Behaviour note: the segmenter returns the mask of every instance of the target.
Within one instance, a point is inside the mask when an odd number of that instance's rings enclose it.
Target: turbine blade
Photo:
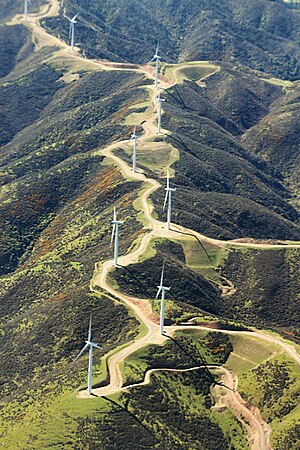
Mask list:
[[[170,191],[166,191],[166,192],[163,208],[163,212],[165,210],[168,198],[169,192]]]
[[[117,221],[116,208],[115,206],[114,209],[114,219],[112,220]]]
[[[89,327],[88,336],[88,340],[90,343],[91,339],[92,323],[92,313],[90,316]]]
[[[170,186],[169,185],[169,171],[167,171],[167,188],[168,190]]]
[[[30,5],[32,5],[32,4],[31,0],[27,0]]]
[[[94,344],[93,342],[93,346],[96,348],[101,349],[101,346],[97,345],[99,344]]]
[[[71,38],[72,30],[72,23],[70,23],[69,34],[69,40]]]
[[[114,222],[113,226],[111,238],[111,245],[112,245],[115,233],[116,224]]]
[[[157,42],[156,55],[158,55],[159,45],[159,39]]]
[[[85,345],[73,361],[72,364],[74,364],[84,352],[87,348],[89,344],[85,344]]]
[[[161,285],[158,289],[156,296],[156,300],[157,299],[161,291]]]
[[[136,125],[134,125],[134,132],[133,132],[135,136],[136,134]]]
[[[71,20],[74,21],[77,17],[79,14],[78,12]]]
[[[162,270],[160,283],[160,287],[164,286],[163,285],[164,274],[165,262],[163,264]]]

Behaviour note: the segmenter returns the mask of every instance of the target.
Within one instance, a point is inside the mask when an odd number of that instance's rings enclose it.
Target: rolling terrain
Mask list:
[[[258,0],[245,2],[234,0],[219,1],[203,0],[196,3],[190,0],[164,2],[157,0],[151,2],[132,0],[106,0],[100,3],[75,0],[65,0],[64,7],[68,16],[79,12],[80,18],[78,28],[77,41],[87,56],[115,61],[137,63],[144,63],[152,57],[152,50],[159,39],[165,61],[171,62],[204,60],[225,61],[243,64],[255,69],[289,79],[299,76],[299,25],[300,17],[292,11],[281,1]],[[61,16],[46,20],[46,25],[55,33],[67,40],[67,26]]]
[[[9,28],[20,27],[22,31],[12,46],[13,60],[3,73],[0,86],[4,99],[0,111],[8,125],[2,128],[0,205],[1,253],[1,405],[0,442],[6,448],[115,448],[116,435],[124,448],[186,448],[278,449],[283,445],[297,448],[297,404],[285,405],[288,399],[296,399],[299,356],[295,345],[275,335],[245,330],[245,325],[270,328],[297,342],[298,334],[293,298],[297,298],[299,266],[297,260],[299,232],[296,190],[275,160],[268,160],[244,142],[245,136],[261,124],[276,105],[286,103],[286,96],[297,89],[297,83],[291,83],[289,91],[262,79],[261,74],[223,63],[166,67],[161,78],[167,101],[164,105],[163,136],[156,136],[155,92],[151,67],[112,64],[83,58],[60,40],[44,32],[37,19],[57,14],[58,5],[54,2],[31,16],[26,31],[19,16],[13,18]],[[103,347],[94,355],[94,397],[85,399],[86,357],[71,365],[85,338],[89,313],[93,316],[94,340]],[[166,311],[167,338],[159,335],[157,305],[146,300],[153,298],[163,259],[167,260],[166,276],[172,287]],[[171,183],[177,187],[172,228],[167,232],[161,209],[166,167],[171,170]],[[110,236],[113,205],[124,222],[120,229],[120,267],[112,271]],[[134,123],[139,123],[139,165],[144,171],[131,172],[129,136]],[[268,412],[263,406],[268,394],[268,380],[278,391],[276,399],[271,399]],[[223,325],[222,333],[208,332],[203,323]],[[242,338],[247,345],[257,339],[248,355],[240,352]],[[142,381],[146,375],[144,385],[122,390],[124,385]],[[260,381],[260,390],[252,392],[253,379]],[[270,378],[273,368],[277,370],[279,382]],[[242,364],[250,362],[251,372],[247,375]],[[278,293],[277,281],[279,275],[284,280]],[[31,30],[35,51],[29,39]],[[239,90],[238,102],[234,87]]]

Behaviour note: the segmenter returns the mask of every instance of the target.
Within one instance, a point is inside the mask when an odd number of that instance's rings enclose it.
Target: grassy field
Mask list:
[[[222,284],[219,276],[218,267],[222,266],[228,255],[230,250],[227,248],[219,247],[207,242],[203,242],[203,245],[206,252],[200,247],[198,241],[192,238],[182,241],[182,245],[184,252],[187,264],[191,269],[218,284]],[[207,253],[209,256],[208,258]]]
[[[204,62],[199,62],[185,63],[181,65],[166,65],[163,70],[163,73],[169,78],[178,82],[176,83],[181,83],[185,80],[188,80],[196,82],[201,80],[209,76],[219,70],[219,67],[211,64],[207,62],[203,61]]]
[[[225,366],[231,370],[239,376],[242,375],[260,364],[271,357],[275,354],[279,354],[282,352],[281,347],[271,343],[263,341],[257,338],[236,335],[229,338],[233,346],[233,351],[228,359]]]

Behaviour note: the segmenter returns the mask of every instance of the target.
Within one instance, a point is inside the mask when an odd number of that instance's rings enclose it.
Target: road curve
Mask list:
[[[176,231],[193,234],[199,239],[221,246],[233,245],[239,247],[268,249],[273,248],[299,248],[299,244],[284,245],[280,244],[246,243],[213,239],[178,225],[173,226],[174,231],[167,230],[165,224],[152,217],[153,207],[149,199],[150,195],[162,185],[155,180],[149,179],[142,173],[132,173],[128,164],[112,152],[122,145],[128,145],[128,140],[114,143],[98,152],[115,162],[125,178],[134,179],[149,184],[141,196],[142,210],[148,222],[145,232],[140,241],[138,248],[131,253],[120,257],[119,261],[121,265],[128,265],[138,262],[139,258],[145,251],[151,239],[160,236],[165,238],[182,239]],[[109,358],[108,362],[110,381],[108,386],[93,390],[94,395],[107,395],[136,386],[123,387],[122,375],[119,366],[121,361],[131,354],[147,344],[152,343],[162,345],[167,338],[160,335],[156,317],[153,314],[148,301],[130,297],[115,290],[107,283],[107,276],[113,265],[113,261],[106,261],[96,270],[91,283],[91,290],[98,286],[128,305],[135,313],[139,320],[145,324],[147,331],[144,336],[133,341]],[[22,23],[29,28],[37,38],[37,48],[47,45],[56,45],[59,49],[55,54],[64,60],[68,59],[79,60],[84,65],[95,65],[102,70],[132,70],[138,73],[143,73],[148,77],[154,78],[152,70],[146,66],[138,66],[134,68],[130,65],[122,65],[87,59],[81,56],[77,49],[71,50],[70,46],[58,38],[47,33],[40,24],[40,20],[44,18],[57,15],[59,10],[59,0],[49,0],[50,4],[42,6],[37,14],[29,14],[26,24],[21,15],[17,15],[9,24]],[[268,441],[269,431],[257,416],[253,415],[240,397],[236,390],[237,380],[233,374],[223,367],[210,367],[222,371],[227,387],[224,402],[228,401],[228,406],[243,417],[247,417],[252,425],[252,431],[248,430],[251,437],[251,445],[253,450],[267,450],[271,448]],[[244,334],[257,337],[280,345],[296,362],[300,364],[300,357],[292,345],[286,343],[281,339],[259,332],[244,332],[218,330],[216,331],[231,334]],[[156,114],[155,113],[143,124],[144,134],[139,141],[156,137],[156,130],[155,126]],[[173,326],[165,328],[170,334],[177,330],[194,328],[189,326]],[[146,373],[145,380],[139,386],[148,384],[153,373],[158,370],[168,370],[166,369],[156,369]],[[155,110],[156,89],[151,86],[152,92],[151,96]],[[86,395],[86,391],[81,391],[77,396],[83,399]],[[205,327],[193,327],[202,330]],[[167,369],[171,371],[180,371],[176,369]],[[198,370],[196,368],[186,370]],[[169,87],[170,83],[164,86]]]

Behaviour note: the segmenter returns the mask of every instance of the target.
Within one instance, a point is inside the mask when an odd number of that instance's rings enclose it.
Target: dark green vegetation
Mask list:
[[[180,245],[169,241],[155,245],[156,255],[138,264],[118,269],[113,275],[118,284],[121,291],[140,298],[144,298],[155,299],[162,268],[162,262],[165,261],[165,271],[164,282],[166,286],[171,286],[171,290],[167,294],[167,298],[175,301],[175,305],[166,305],[167,313],[166,318],[175,320],[181,317],[184,311],[188,311],[195,316],[200,309],[212,314],[217,314],[221,307],[221,297],[219,289],[209,281],[199,274],[197,274],[186,266],[184,254]],[[203,251],[199,245],[199,252]],[[160,301],[153,301],[154,304]]]
[[[217,380],[208,369],[203,368],[196,371],[185,373],[176,373],[160,372],[152,376],[151,384],[146,386],[133,388],[120,396],[117,402],[110,401],[114,414],[95,414],[90,418],[79,421],[78,434],[80,443],[84,448],[87,444],[91,449],[101,448],[108,450],[115,448],[115,436],[119,439],[118,448],[130,450],[133,446],[137,449],[151,448],[164,450],[172,448],[177,449],[244,449],[248,447],[244,431],[241,426],[228,411],[220,413],[213,413],[210,409],[212,402],[210,388]],[[208,361],[218,363],[225,362],[232,349],[229,339],[224,335],[207,333],[195,340],[192,335],[189,339],[179,335],[162,347],[148,346],[129,358],[128,363],[125,362],[125,369],[131,373],[131,380],[138,381],[143,377],[143,372],[150,368],[169,367],[190,367],[200,365]],[[136,365],[132,366],[135,361]]]
[[[225,363],[233,349],[228,336],[221,333],[211,332],[200,334],[193,340],[195,334],[187,332],[181,333],[176,333],[175,338],[170,338],[164,346],[148,345],[127,358],[126,359],[122,368],[122,372],[124,377],[124,385],[129,385],[142,382],[147,371],[151,369],[171,368],[186,369],[193,367],[211,364],[220,365]],[[213,374],[210,381],[214,381]]]
[[[196,2],[189,0],[153,1],[149,4],[147,0],[105,0],[100,3],[96,1],[68,0],[65,3],[68,16],[71,16],[78,12],[80,19],[77,27],[76,40],[85,53],[92,57],[104,58],[115,61],[127,61],[137,63],[144,63],[150,60],[153,55],[157,40],[160,41],[162,57],[169,62],[199,60],[220,60],[238,62],[259,70],[287,78],[299,76],[300,42],[298,33],[300,21],[299,15],[295,14],[281,1],[258,0],[226,0],[221,3],[217,0],[203,0]],[[68,39],[68,25],[65,18],[61,17],[46,20],[46,27]]]
[[[225,239],[246,236],[256,238],[299,239],[298,212],[290,203],[294,201],[295,193],[289,186],[273,161],[269,163],[253,154],[251,150],[251,140],[247,142],[248,150],[239,139],[244,136],[245,131],[258,122],[264,124],[265,116],[275,103],[286,99],[286,95],[280,87],[272,85],[248,74],[235,71],[226,67],[206,80],[206,88],[199,87],[196,83],[186,82],[167,90],[164,108],[163,127],[173,133],[165,139],[180,150],[180,158],[174,165],[176,176],[172,182],[178,188],[174,196],[173,221],[212,237],[219,237]],[[165,218],[161,208],[164,193],[162,189],[154,195],[155,205],[161,219]],[[296,165],[298,156],[291,158]]]
[[[239,385],[242,394],[249,402],[258,406],[265,420],[270,423],[274,431],[271,436],[273,445],[275,450],[287,449],[296,450],[299,446],[300,442],[299,429],[300,424],[299,417],[299,404],[300,396],[299,373],[299,368],[294,361],[285,356],[277,356],[245,374],[240,379]]]
[[[300,140],[298,131],[300,124],[300,83],[295,83],[294,87],[287,90],[286,94],[273,103],[271,108],[268,114],[263,121],[252,128],[243,136],[243,143],[258,155],[262,157],[282,172],[289,183],[292,189],[299,198],[300,168],[300,159],[299,152]]]
[[[242,320],[247,324],[253,324],[264,327],[269,327],[282,333],[287,337],[299,340],[299,282],[300,276],[299,253],[298,249],[267,250],[263,251],[249,250],[235,250],[230,253],[222,270],[223,275],[231,280],[237,289],[235,293],[228,299],[223,301],[223,314],[235,320]]]
[[[149,259],[134,265],[119,269],[113,275],[118,284],[121,291],[140,298],[150,298],[154,309],[158,312],[160,302],[154,300],[159,282],[162,264],[165,260],[165,286],[171,286],[171,290],[167,293],[166,310],[166,323],[180,321],[187,317],[203,316],[203,312],[211,315],[215,315],[221,319],[252,326],[271,328],[296,341],[299,339],[299,303],[298,298],[300,273],[299,258],[299,253],[298,249],[266,250],[261,251],[247,249],[231,250],[219,264],[213,270],[220,271],[220,276],[232,282],[237,291],[227,297],[222,297],[219,288],[201,275],[201,270],[188,268],[186,258],[180,245],[169,241],[162,243],[158,241],[155,246],[156,253],[154,257],[150,252]],[[208,250],[209,258],[199,244],[198,253],[202,253],[201,264],[209,266],[213,263],[214,250]]]
[[[136,220],[132,204],[138,195],[139,183],[126,182],[114,166],[102,165],[103,158],[94,151],[128,130],[122,125],[128,107],[145,98],[140,87],[144,82],[143,77],[127,73],[84,73],[77,83],[66,84],[60,79],[62,74],[47,65],[38,65],[36,70],[23,74],[24,65],[21,61],[22,76],[1,87],[10,89],[10,97],[6,99],[6,107],[12,108],[14,103],[30,84],[24,84],[31,79],[36,95],[33,103],[20,102],[18,114],[11,114],[17,119],[26,115],[27,125],[19,133],[15,122],[10,122],[14,128],[14,138],[1,148],[0,241],[1,281],[0,285],[1,347],[1,408],[2,412],[1,437],[14,430],[36,409],[43,408],[57,396],[68,390],[72,392],[86,382],[86,354],[74,367],[69,365],[87,337],[89,315],[93,312],[93,335],[103,348],[94,355],[96,368],[100,356],[135,336],[138,331],[138,323],[125,307],[114,302],[102,294],[91,295],[89,286],[96,262],[113,257],[110,245],[111,221],[114,204],[125,222],[120,232],[122,254],[130,247],[141,227]],[[51,95],[42,95],[46,90],[54,89]],[[35,73],[40,74],[33,83]],[[17,72],[18,64],[13,70]]]
[[[34,123],[27,127],[10,142],[0,150],[2,156],[0,170],[0,182],[3,186],[0,207],[0,225],[3,243],[0,253],[0,272],[5,273],[12,271],[26,250],[31,248],[38,235],[51,221],[55,212],[69,201],[74,201],[77,193],[83,194],[82,186],[97,184],[97,172],[101,159],[88,153],[113,139],[118,138],[126,129],[121,125],[127,107],[139,98],[143,99],[143,94],[139,87],[144,81],[142,77],[125,73],[119,74],[113,73],[107,74],[101,73],[87,74],[78,83],[64,86],[54,83],[59,75],[51,68],[43,66],[38,69],[37,77],[43,84],[47,75],[47,89],[50,90],[51,80],[56,89],[60,88],[45,108],[45,86],[35,83],[36,95],[36,104],[31,105],[21,104],[17,118],[22,125],[22,115],[27,115],[27,124],[33,122],[36,117],[35,110],[43,109],[39,116],[39,127]],[[19,89],[21,83],[18,79],[8,86],[10,90]],[[108,203],[116,200],[115,186],[111,185],[112,194]],[[128,183],[125,190],[133,190]],[[27,97],[28,86],[23,91]],[[114,85],[114,92],[109,91]],[[18,123],[14,125],[17,132]],[[18,98],[12,95],[12,100]],[[34,76],[35,71],[29,75]]]
[[[141,188],[140,184],[125,181],[116,167],[103,160],[99,151],[113,141],[129,138],[130,127],[124,125],[125,117],[148,98],[142,87],[150,81],[132,72],[86,72],[86,65],[78,59],[71,76],[51,64],[49,57],[55,49],[45,48],[34,52],[30,34],[20,25],[0,28],[1,93],[0,204],[0,356],[1,402],[0,445],[7,449],[26,448],[122,448],[189,448],[246,450],[245,433],[228,412],[216,414],[211,411],[210,387],[215,380],[206,370],[188,374],[159,374],[148,388],[138,388],[116,400],[123,406],[112,405],[107,399],[76,400],[75,389],[86,387],[87,354],[72,367],[71,362],[86,338],[89,315],[93,312],[93,337],[102,347],[95,355],[95,383],[107,381],[104,358],[99,365],[99,357],[136,336],[139,330],[137,322],[123,305],[114,302],[102,292],[90,294],[90,285],[96,263],[112,258],[110,239],[112,211],[114,204],[124,224],[120,229],[120,253],[124,254],[142,232],[133,205]],[[277,2],[258,1],[243,3],[226,0],[220,13],[220,2],[153,2],[144,9],[144,1],[72,3],[67,0],[67,14],[79,11],[81,17],[76,27],[76,35],[87,55],[104,57],[113,60],[148,61],[156,42],[156,29],[161,29],[162,52],[165,60],[205,58],[223,60],[221,70],[206,81],[206,89],[191,81],[171,89],[166,96],[164,124],[173,134],[168,139],[181,153],[175,167],[177,191],[174,197],[174,220],[209,235],[227,238],[246,236],[261,238],[299,239],[298,217],[294,195],[297,190],[291,174],[297,163],[297,126],[298,84],[285,88],[260,80],[257,74],[239,65],[238,61],[288,77],[297,76],[299,55],[297,30],[299,19]],[[138,265],[118,270],[115,277],[121,290],[143,297],[153,298],[159,281],[162,259],[166,259],[166,283],[173,286],[167,304],[167,317],[173,321],[199,315],[210,321],[212,314],[278,330],[296,339],[296,305],[298,269],[296,252],[231,253],[228,258],[217,249],[210,250],[210,260],[199,247],[201,264],[187,268],[187,257],[178,245],[165,242],[158,246],[156,255]],[[182,347],[189,347],[189,358],[173,340],[164,348],[150,348],[151,355],[140,353],[127,380],[137,380],[147,367],[197,364],[204,359],[224,364],[232,348],[227,336],[209,333],[198,346],[181,339]],[[272,365],[252,373],[260,382],[274,370],[281,381],[271,380],[275,395],[262,385],[263,400],[272,399],[270,419],[289,421],[294,413],[283,399],[285,392],[293,407],[291,370],[272,360]],[[238,287],[235,296],[222,298],[217,285],[222,277],[212,272],[221,264],[225,275]],[[292,422],[287,435],[280,427],[274,441],[291,448],[296,441],[296,428]],[[67,39],[68,21],[52,19],[44,22]],[[4,2],[0,14],[1,20],[22,9],[22,3]],[[153,196],[157,212],[161,211],[163,190]],[[158,19],[151,22],[155,6],[160,7]],[[256,402],[255,395],[247,391],[245,378],[244,393]],[[267,145],[259,144],[260,133],[266,137]],[[188,76],[196,81],[198,75],[190,71]],[[86,20],[93,24],[92,32]]]
[[[61,75],[48,65],[38,66],[37,70],[32,71],[27,75],[11,82],[5,83],[0,87],[0,107],[1,115],[0,140],[0,145],[2,146],[9,142],[14,137],[17,132],[31,124],[40,116],[41,112],[51,101],[58,90],[62,87],[62,83],[57,82]]]
[[[0,40],[1,44],[0,49],[0,57],[1,61],[0,72],[0,76],[1,78],[5,76],[10,73],[15,66],[16,62],[22,59],[27,56],[28,52],[32,49],[33,45],[31,40],[31,36],[28,30],[24,27],[20,25],[14,26],[0,26]]]

